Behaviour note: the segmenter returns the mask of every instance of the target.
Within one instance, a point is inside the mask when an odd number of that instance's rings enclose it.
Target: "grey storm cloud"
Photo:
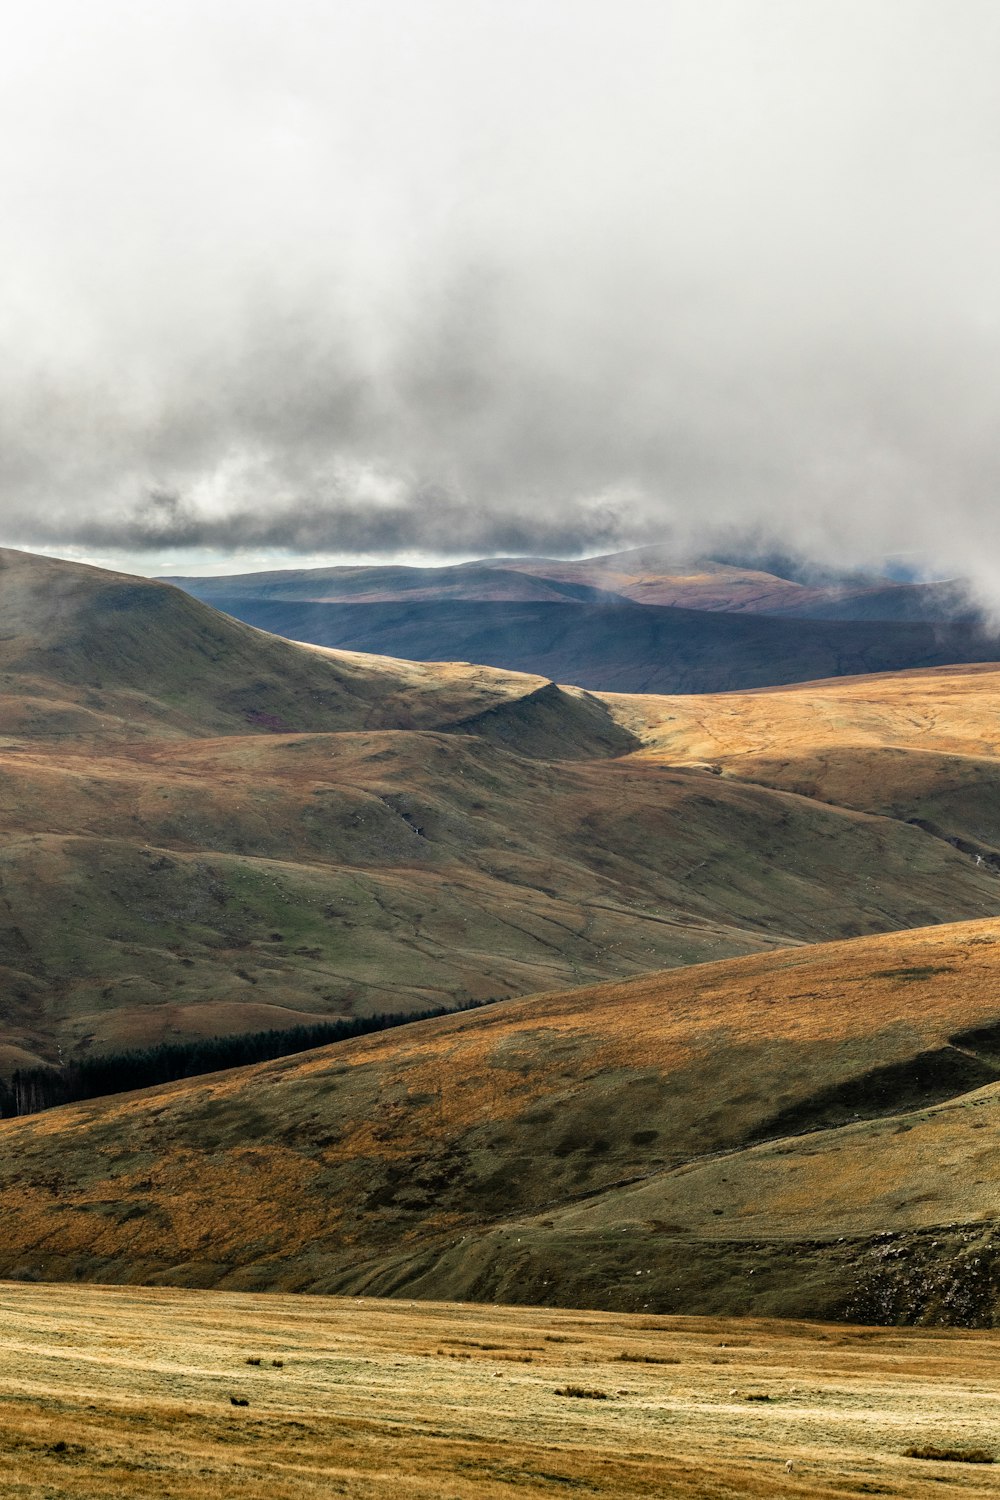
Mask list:
[[[935,572],[965,572],[1000,599],[1000,285],[993,266],[1000,237],[1000,10],[989,0],[620,0],[171,0],[46,0],[8,12],[0,39],[0,254],[0,540],[154,556],[173,548],[313,554],[577,552],[669,537],[690,551],[734,532],[768,538],[825,562],[863,562],[907,551]]]
[[[631,538],[629,527],[615,508],[553,516],[478,511],[462,500],[438,491],[409,494],[403,503],[373,505],[336,492],[321,499],[305,500],[287,506],[242,504],[233,514],[207,516],[174,494],[153,494],[141,509],[121,520],[83,519],[74,528],[74,541],[101,551],[118,548],[134,553],[175,547],[206,548],[225,553],[251,547],[309,554],[337,549],[350,556],[424,549],[432,538],[438,551],[458,555],[481,549],[492,554],[571,553],[584,547],[611,548]]]

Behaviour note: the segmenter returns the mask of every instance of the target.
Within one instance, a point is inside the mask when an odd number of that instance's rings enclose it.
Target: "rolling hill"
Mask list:
[[[239,619],[275,634],[328,647],[429,661],[470,660],[572,683],[596,692],[683,693],[728,692],[838,676],[905,670],[915,667],[995,660],[1000,654],[1000,642],[970,623],[822,620],[625,603],[538,602],[446,599],[436,602],[400,599],[385,603],[298,602],[198,590],[202,596]]]
[[[0,736],[78,740],[198,737],[276,731],[441,727],[454,724],[546,685],[540,680],[466,665],[428,671],[415,664],[304,650],[235,621],[174,588],[146,579],[8,549],[0,549]]]
[[[1000,718],[1000,669],[985,665],[807,684],[790,690],[708,697],[615,699],[613,712],[643,740],[641,758],[668,766],[710,765],[719,775],[794,792],[814,800],[898,819],[946,841],[983,866],[1000,870]]]
[[[642,1309],[990,1323],[1000,1302],[992,1270],[999,1205],[990,1120],[1000,1104],[1000,888],[1000,667],[957,666],[722,695],[598,694],[488,667],[418,664],[296,645],[235,621],[169,586],[8,552],[0,555],[0,1023],[0,1069],[185,1039],[492,998],[503,1003],[244,1069],[2,1122],[0,1274],[543,1302]]]
[[[650,546],[579,560],[530,557],[500,557],[444,566],[356,565],[167,579],[224,610],[227,600],[334,603],[366,603],[468,601],[633,603],[700,610],[856,620],[917,620],[937,623],[978,618],[966,590],[957,582],[912,583],[871,574],[817,568],[786,557],[685,558],[668,546]]]
[[[675,693],[731,691],[827,677],[989,659],[1000,656],[1000,645],[958,583],[904,583],[877,576],[816,571],[782,558],[681,561],[666,547],[650,547],[576,561],[536,558],[499,558],[437,568],[385,566],[338,567],[171,580],[195,596],[244,621],[286,637],[333,647],[425,660],[469,659],[576,683],[596,691]]]
[[[208,1078],[5,1122],[0,1188],[7,1213],[0,1274],[259,1289],[314,1290],[645,1310],[863,1318],[867,1321],[993,1322],[1000,1302],[995,1266],[1000,1199],[994,1147],[1000,1098],[1000,1004],[996,984],[1000,921],[991,920],[757,955],[585,990],[551,993]]]
[[[465,665],[422,665],[296,646],[231,620],[172,587],[8,551],[0,557],[0,827],[1,1069],[172,1040],[290,1027],[324,1018],[410,1012],[615,978],[707,959],[996,911],[996,875],[971,854],[883,809],[821,801],[775,779],[714,775],[660,743],[662,723],[688,701],[602,698],[540,679]],[[977,678],[982,712],[996,686],[987,674]]]

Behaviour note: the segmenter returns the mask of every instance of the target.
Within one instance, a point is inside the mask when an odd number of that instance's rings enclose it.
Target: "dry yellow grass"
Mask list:
[[[983,1448],[1000,1456],[995,1418],[1000,1336],[918,1333],[755,1321],[735,1327],[722,1321],[431,1304],[7,1284],[0,1286],[0,1494],[30,1500],[114,1500],[150,1496],[186,1500],[239,1495],[247,1500],[311,1500],[338,1494],[353,1500],[495,1500],[581,1493],[616,1500],[642,1495],[691,1500],[880,1494],[899,1497],[994,1495],[995,1468],[903,1458],[910,1445]],[[571,1400],[555,1393],[568,1385],[607,1392],[607,1400]]]
[[[680,763],[720,760],[726,764],[753,757],[796,759],[825,749],[855,746],[872,748],[895,747],[961,755],[994,756],[1000,754],[997,711],[1000,706],[1000,668],[995,664],[932,668],[806,683],[796,686],[719,694],[674,696],[601,695],[614,711],[644,741],[643,758]]]
[[[996,1168],[980,1129],[993,1104],[941,1104],[995,1077],[997,1056],[952,1040],[972,1026],[997,1027],[996,920],[808,949],[788,945],[996,912],[1000,901],[1000,668],[947,669],[704,699],[604,698],[461,664],[431,667],[304,650],[234,624],[160,586],[1,554],[4,689],[1,702],[0,1007],[7,1067],[61,1045],[98,1049],[366,1010],[419,1008],[442,1000],[548,991],[545,997],[224,1077],[3,1124],[1,1268],[12,1273],[212,1285],[400,1292],[648,1306],[775,1306],[776,1291],[733,1251],[722,1304],[701,1258],[724,1241],[769,1243],[893,1228],[913,1234],[963,1214],[988,1227],[1000,1213]],[[844,1256],[801,1294],[799,1307],[844,1314]],[[887,1107],[873,1085],[854,1126],[825,1097],[891,1072]],[[635,973],[750,950],[758,957],[636,979]],[[990,1317],[1000,1296],[987,1287],[961,1316]],[[925,1054],[949,1076],[924,1085]],[[885,1316],[924,1314],[914,1299]]]
[[[928,669],[817,682],[776,689],[671,698],[607,696],[612,711],[644,744],[632,760],[652,766],[711,769],[719,779],[787,791],[817,804],[848,808],[906,823],[959,850],[979,868],[997,875],[1000,865],[1000,668],[993,664]]]

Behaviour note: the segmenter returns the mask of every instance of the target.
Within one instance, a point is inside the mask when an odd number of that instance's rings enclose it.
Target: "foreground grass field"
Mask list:
[[[757,1320],[746,1322],[436,1304],[7,1283],[0,1286],[0,1495],[91,1500],[136,1496],[302,1500],[332,1496],[463,1500],[579,1494],[607,1497],[938,1496],[995,1494],[997,1468],[986,1464],[906,1458],[911,1446],[1000,1453],[996,1422],[1000,1335],[863,1329]]]

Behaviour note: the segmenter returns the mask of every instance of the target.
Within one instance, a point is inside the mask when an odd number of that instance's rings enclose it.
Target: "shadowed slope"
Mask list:
[[[243,597],[286,602],[331,602],[382,603],[406,598],[411,601],[470,600],[550,601],[614,599],[615,595],[574,576],[559,577],[558,568],[551,574],[532,569],[520,570],[516,560],[509,564],[489,561],[440,567],[374,566],[347,566],[280,570],[206,577],[171,577],[164,579],[222,609],[227,599]]]
[[[187,1284],[353,1290],[674,1310],[774,1308],[843,1314],[871,1269],[872,1234],[945,1225],[941,1258],[962,1281],[954,1221],[978,1220],[980,1240],[1000,1216],[988,1122],[1000,1099],[994,1038],[1000,1031],[996,978],[1000,925],[994,921],[878,937],[714,964],[589,990],[543,996],[197,1081],[4,1123],[0,1183],[8,1222],[0,1270],[60,1277],[149,1278]],[[823,1111],[837,1089],[854,1100],[856,1124],[818,1128],[768,1144],[753,1145],[797,1111]],[[926,1060],[955,1052],[967,1056],[968,1072],[935,1070]],[[948,1319],[948,1305],[914,1298],[908,1315]],[[993,1316],[988,1296],[980,1295],[978,1317]]]
[[[502,701],[450,727],[523,754],[556,760],[585,759],[601,755],[620,756],[640,747],[641,741],[621,725],[599,698],[577,689],[565,689],[550,683],[516,699]]]
[[[666,710],[463,663],[434,666],[322,652],[259,634],[162,585],[10,552],[0,558],[0,614],[7,736],[1,741],[0,1006],[8,1070],[32,1058],[300,1024],[320,1017],[409,1011],[616,977],[714,957],[995,911],[998,891],[992,870],[916,828],[687,769],[667,770],[645,751],[629,754]],[[314,722],[323,732],[284,732]]]
[[[995,875],[917,829],[688,770],[669,771],[640,759],[562,763],[529,759],[470,735],[391,732],[308,736],[269,735],[142,745],[78,757],[34,749],[0,751],[5,842],[1,855],[0,958],[6,1040],[53,1058],[53,1046],[108,1048],[302,1022],[317,1016],[422,1009],[429,1005],[520,993],[776,946],[996,910]]]
[[[289,638],[327,646],[425,660],[476,660],[604,692],[695,693],[741,690],[849,674],[890,671],[955,662],[993,660],[1000,654],[1000,645],[975,625],[782,618],[765,615],[619,603],[394,600],[386,603],[317,603],[228,595],[208,596],[238,619]]]

